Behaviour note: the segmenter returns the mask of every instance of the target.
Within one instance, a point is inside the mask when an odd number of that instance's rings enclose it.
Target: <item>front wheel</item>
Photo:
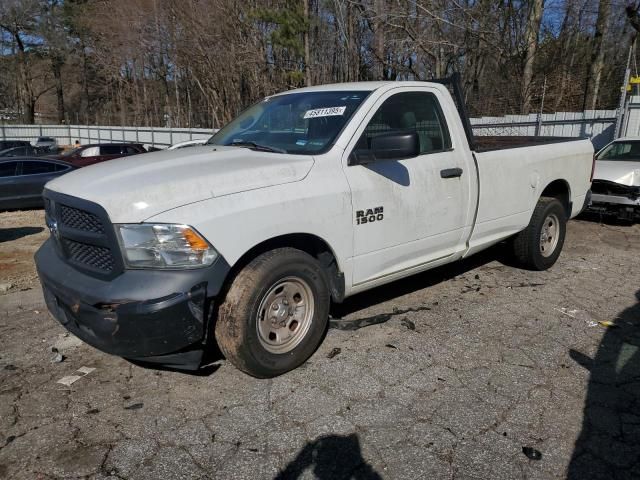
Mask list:
[[[555,198],[541,197],[534,210],[532,217],[528,226],[514,238],[513,244],[515,257],[522,266],[534,270],[546,270],[555,264],[561,252],[565,240],[567,219],[564,207],[560,201]]]
[[[315,258],[302,251],[291,248],[279,248],[260,255],[243,268],[234,279],[226,296],[218,311],[218,317],[215,329],[216,340],[224,356],[239,369],[257,378],[268,378],[290,371],[305,362],[313,353],[321,341],[327,326],[330,298],[328,283],[324,270]]]

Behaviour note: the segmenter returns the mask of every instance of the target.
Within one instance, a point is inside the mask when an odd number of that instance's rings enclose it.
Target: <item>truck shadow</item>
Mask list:
[[[293,460],[276,476],[273,480],[291,480],[310,477],[304,473],[310,469],[314,478],[321,480],[347,479],[362,480],[382,480],[382,478],[362,457],[360,443],[357,433],[345,436],[335,435],[324,436],[306,444]]]
[[[16,240],[28,236],[40,233],[45,229],[42,227],[13,227],[11,228],[4,228],[0,229],[0,243]]]
[[[497,261],[506,266],[513,267],[515,263],[510,247],[505,243],[501,243],[465,259],[449,264],[384,285],[350,297],[341,304],[333,304],[331,308],[331,317],[335,320],[364,309],[438,284],[470,271],[493,261]],[[345,328],[349,330],[354,328]]]
[[[418,306],[404,310],[394,309],[394,313],[382,314],[356,320],[341,320],[342,317],[378,304],[440,283],[496,260],[504,265],[513,266],[513,260],[511,250],[507,244],[503,243],[494,246],[469,258],[427,271],[362,293],[349,298],[342,304],[332,304],[330,314],[330,328],[336,328],[344,330],[354,330],[366,326],[386,322],[394,316],[411,311],[418,311],[429,307]],[[196,376],[209,376],[216,372],[220,366],[217,362],[225,358],[218,347],[212,329],[208,329],[207,342],[208,347],[204,352],[200,370],[188,370],[178,367],[171,367],[129,359],[130,362],[140,367],[154,370],[173,371]]]
[[[567,480],[583,480],[640,478],[640,289],[636,294],[638,303],[622,312],[614,319],[615,327],[608,328],[602,339],[594,359],[574,350],[569,351],[571,357],[580,365],[590,371],[590,376],[584,408],[582,430],[576,442],[567,474]]]

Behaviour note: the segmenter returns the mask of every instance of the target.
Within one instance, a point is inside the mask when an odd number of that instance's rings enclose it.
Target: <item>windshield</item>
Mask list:
[[[370,92],[366,91],[327,91],[319,92],[295,93],[266,98],[243,112],[235,119],[214,135],[207,143],[215,145],[234,145],[268,151],[298,154],[313,154],[322,153],[329,149],[344,126]]]
[[[604,148],[597,158],[598,160],[615,161],[640,161],[640,141],[623,141],[619,142],[615,142]]]

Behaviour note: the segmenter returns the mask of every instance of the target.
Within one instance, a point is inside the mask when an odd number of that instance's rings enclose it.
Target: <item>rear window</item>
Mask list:
[[[92,157],[99,156],[99,147],[88,147],[81,151],[80,156],[83,157]]]
[[[18,162],[0,162],[0,178],[3,177],[8,177],[15,176],[17,171]]]

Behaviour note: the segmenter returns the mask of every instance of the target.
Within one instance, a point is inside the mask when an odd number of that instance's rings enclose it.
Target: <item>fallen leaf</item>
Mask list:
[[[603,327],[608,328],[613,328],[618,327],[618,325],[610,321],[598,321],[598,324]]]

